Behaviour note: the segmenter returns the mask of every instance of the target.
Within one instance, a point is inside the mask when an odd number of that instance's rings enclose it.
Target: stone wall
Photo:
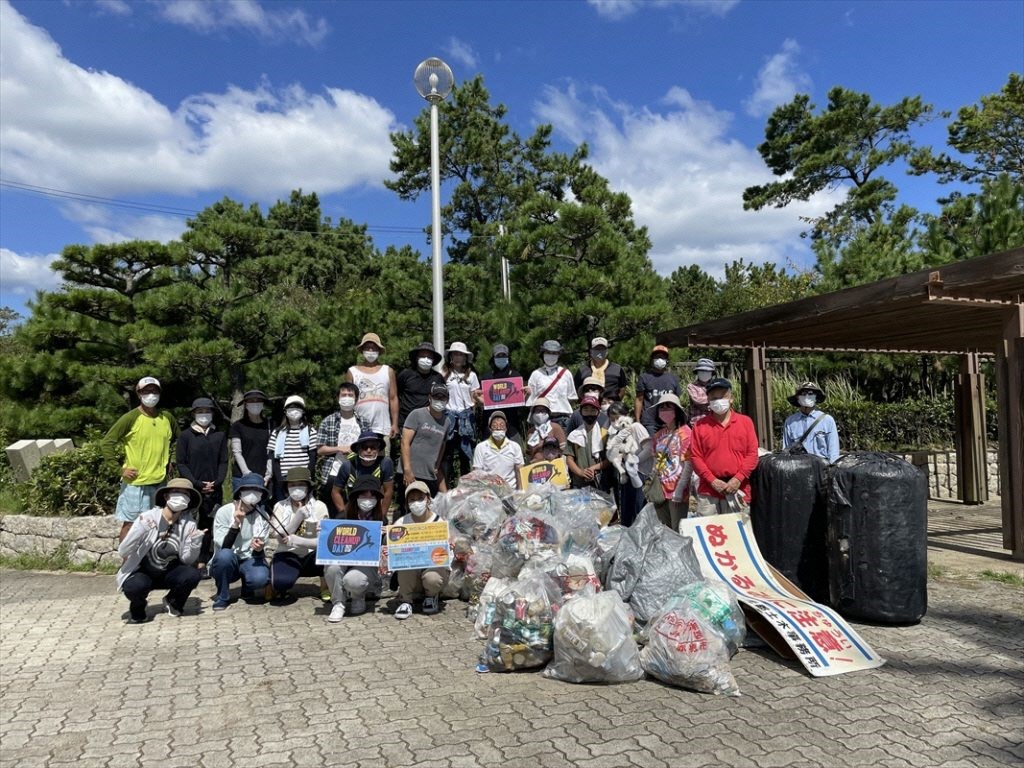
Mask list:
[[[902,458],[926,471],[928,476],[929,498],[957,500],[958,491],[956,453],[952,451],[917,451],[912,453],[899,454]],[[986,462],[988,486],[990,498],[998,499],[1000,495],[1000,479],[998,469],[998,452],[994,449],[988,449]]]
[[[62,517],[41,517],[26,515],[0,515],[0,555],[7,556],[36,553],[45,555],[54,554],[63,544],[68,547],[70,560],[76,563],[111,563],[120,565],[121,559],[117,552],[118,539],[121,523],[110,516],[70,518]]]

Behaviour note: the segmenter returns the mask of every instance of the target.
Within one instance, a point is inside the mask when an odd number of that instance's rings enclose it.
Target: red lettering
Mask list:
[[[712,524],[705,527],[709,542],[712,547],[719,547],[727,541],[727,537],[723,530],[723,526],[716,524]]]

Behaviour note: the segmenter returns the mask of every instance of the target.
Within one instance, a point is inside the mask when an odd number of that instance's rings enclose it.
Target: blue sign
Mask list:
[[[371,566],[378,566],[380,559],[382,525],[381,521],[345,520],[326,520],[321,521],[317,544],[316,565]]]

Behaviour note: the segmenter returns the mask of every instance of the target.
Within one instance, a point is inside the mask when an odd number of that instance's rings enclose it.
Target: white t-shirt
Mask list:
[[[458,412],[473,408],[474,404],[471,395],[472,391],[480,389],[481,385],[477,374],[471,371],[466,374],[459,374],[453,370],[448,375],[446,383],[449,394],[449,411]]]
[[[551,413],[570,415],[573,409],[570,400],[574,401],[579,398],[570,372],[560,365],[553,369],[540,368],[533,371],[529,378],[528,385],[532,391],[526,405],[531,406],[538,397],[544,396],[549,401]],[[558,381],[545,396],[544,392],[558,375],[560,371],[564,371]]]
[[[522,449],[519,444],[506,438],[500,447],[495,446],[494,442],[490,438],[477,444],[474,450],[472,465],[472,470],[479,470],[500,476],[504,479],[511,489],[517,488],[516,467],[524,465],[524,457]]]
[[[387,437],[391,430],[390,405],[390,391],[391,369],[386,365],[381,365],[377,371],[372,373],[361,371],[356,365],[347,369],[359,391],[359,397],[356,404],[356,413],[367,429]]]

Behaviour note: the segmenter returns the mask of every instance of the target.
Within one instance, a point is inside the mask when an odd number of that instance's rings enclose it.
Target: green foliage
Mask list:
[[[85,443],[74,451],[44,457],[28,481],[17,486],[25,513],[44,516],[84,516],[113,514],[120,487],[115,479],[120,476],[121,459],[111,455],[102,448],[97,439]]]
[[[996,582],[1018,588],[1024,587],[1024,577],[1014,573],[993,571],[986,569],[980,573],[981,579]]]
[[[995,178],[982,181],[980,192],[966,195],[954,195],[944,205],[939,215],[923,217],[927,230],[921,244],[929,264],[943,264],[1018,247],[1024,243],[1024,180],[1002,175]]]

